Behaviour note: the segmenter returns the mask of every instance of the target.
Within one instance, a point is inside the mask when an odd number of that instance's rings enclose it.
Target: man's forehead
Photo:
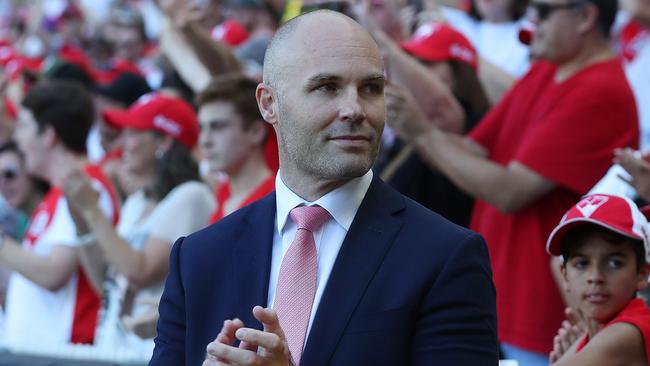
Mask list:
[[[326,63],[331,59],[346,59],[346,63],[361,62],[382,68],[382,61],[381,56],[377,47],[372,40],[367,37],[352,34],[338,35],[334,33],[325,33],[315,34],[301,33],[294,38],[290,53],[293,59],[302,63]]]

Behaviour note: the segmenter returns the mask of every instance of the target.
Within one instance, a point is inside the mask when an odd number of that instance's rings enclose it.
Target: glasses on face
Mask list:
[[[529,3],[528,10],[529,14],[539,21],[543,21],[549,18],[555,10],[570,9],[576,9],[581,7],[585,5],[587,1],[574,1],[562,4],[555,4],[543,2],[533,1]]]
[[[327,2],[316,3],[318,4],[303,5],[301,9],[301,13],[305,13],[313,11],[326,9],[335,11],[341,13],[345,14],[349,14],[349,6],[348,2],[342,1],[325,1]]]
[[[10,181],[15,179],[19,174],[19,170],[16,168],[7,168],[3,170],[0,170],[0,178],[1,178],[6,181]]]

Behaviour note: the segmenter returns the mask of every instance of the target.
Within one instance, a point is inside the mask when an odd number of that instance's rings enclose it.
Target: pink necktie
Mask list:
[[[281,265],[274,305],[281,326],[285,334],[288,345],[294,364],[299,365],[303,350],[310,315],[316,289],[318,261],[313,233],[331,216],[327,210],[319,206],[302,206],[292,209],[289,215],[291,219],[297,226],[296,236],[285,254]]]

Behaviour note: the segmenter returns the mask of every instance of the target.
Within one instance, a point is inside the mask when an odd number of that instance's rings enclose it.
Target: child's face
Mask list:
[[[578,246],[562,268],[565,288],[573,305],[578,307],[586,318],[590,318],[600,323],[606,323],[623,308],[634,295],[636,291],[644,289],[646,285],[650,266],[646,265],[641,270],[637,270],[636,255],[631,245],[623,244],[613,244],[607,241],[597,232],[586,237],[584,242]]]

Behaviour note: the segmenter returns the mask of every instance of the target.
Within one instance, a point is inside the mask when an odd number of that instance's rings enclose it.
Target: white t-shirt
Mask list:
[[[520,22],[492,23],[475,19],[465,12],[458,9],[447,7],[441,7],[442,12],[448,23],[465,35],[474,46],[481,57],[506,71],[510,74],[518,78],[527,72],[530,66],[529,53],[528,47],[520,42],[518,38],[520,27]]]
[[[149,238],[153,237],[167,241],[172,245],[179,237],[187,235],[206,226],[215,207],[215,200],[214,195],[207,185],[191,180],[176,187],[166,195],[164,199],[152,208],[152,201],[147,198],[142,190],[134,193],[127,198],[120,212],[120,221],[117,228],[119,235],[128,242],[131,247],[139,252],[143,250]],[[121,303],[128,284],[127,279],[121,274],[111,271],[111,279],[106,282],[106,297],[98,331],[98,343],[108,344],[112,346],[118,344],[130,347],[139,347],[145,349],[153,347],[153,340],[142,340],[125,329],[120,322]],[[164,280],[136,292],[134,303],[134,307],[131,314],[135,316],[149,309],[148,305],[140,305],[142,299],[158,300],[162,294],[164,286]]]
[[[10,278],[6,304],[5,337],[9,345],[32,344],[36,339],[40,344],[55,345],[70,343],[73,327],[95,327],[95,324],[79,324],[79,318],[75,319],[75,306],[82,298],[96,295],[91,292],[78,290],[78,272],[75,272],[65,285],[56,291],[50,291],[36,284],[15,271]],[[75,246],[77,237],[75,224],[68,210],[67,202],[59,189],[53,188],[35,210],[32,220],[23,240],[23,248],[38,255],[47,256],[56,245]],[[116,219],[117,203],[107,188],[94,178],[91,183],[100,193],[99,205],[106,216]]]

